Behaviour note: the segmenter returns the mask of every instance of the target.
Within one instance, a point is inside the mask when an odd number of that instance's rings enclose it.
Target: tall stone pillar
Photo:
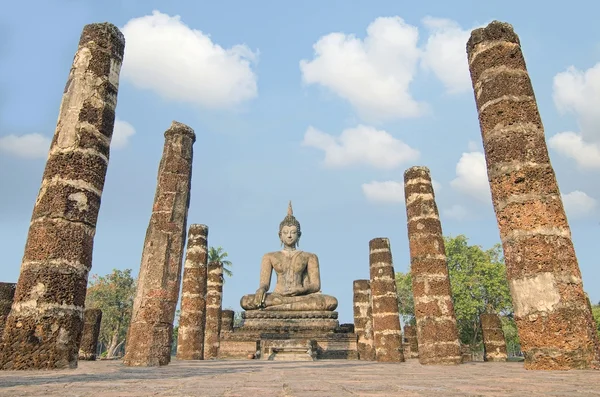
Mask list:
[[[204,343],[204,359],[215,359],[218,357],[220,342],[220,327],[221,323],[223,278],[223,265],[219,262],[210,262],[208,265],[207,290],[206,307],[206,319]]]
[[[507,361],[507,349],[501,321],[498,315],[494,313],[481,313],[480,318],[484,348],[484,361]]]
[[[409,245],[411,260],[411,271],[419,354],[419,363],[424,364],[461,364],[460,342],[452,298],[442,229],[437,208],[429,169],[425,167],[412,167],[404,172],[405,194]]]
[[[119,78],[125,43],[123,34],[112,23],[88,24],[83,30],[63,95],[56,129],[50,148],[38,196],[34,207],[12,309],[5,326],[3,344],[0,350],[0,368],[8,370],[76,368],[83,324],[83,315],[88,275],[91,268],[94,235],[109,158],[109,149],[113,130]]]
[[[8,316],[11,310],[15,293],[16,283],[10,283],[0,282],[0,343],[1,341],[5,323]]]
[[[179,293],[189,200],[192,171],[193,145],[195,138],[194,130],[184,124],[174,121],[165,133],[165,142],[158,172],[157,185],[153,209],[145,238],[137,289],[133,307],[131,323],[128,332],[124,364],[130,366],[153,366],[166,365],[170,362],[173,324]]]
[[[84,314],[84,326],[78,355],[80,360],[87,360],[91,361],[96,360],[97,347],[101,324],[102,316],[102,311],[99,309],[85,309]]]
[[[227,332],[233,332],[234,324],[234,320],[235,312],[232,310],[222,310],[221,313],[221,320],[220,333]]]
[[[353,297],[354,319],[354,331],[357,335],[357,349],[360,360],[375,361],[375,351],[373,341],[372,314],[371,292],[369,280],[354,280],[353,285]]]
[[[474,29],[467,44],[467,53],[481,130],[493,203],[500,232],[518,332],[525,357],[525,367],[529,369],[580,369],[598,366],[600,351],[591,313],[586,303],[581,276],[555,175],[549,159],[543,127],[518,37],[510,24],[494,21],[484,28]]]
[[[397,298],[396,284],[389,239],[385,238],[376,238],[369,241],[370,257],[370,282],[372,305],[372,318],[373,336],[376,360],[383,362],[404,362],[404,357],[402,347],[402,340]]]
[[[207,268],[208,248],[207,246],[208,229],[206,225],[193,224],[189,227],[186,257],[184,264],[180,319],[179,322],[176,357],[181,360],[203,360],[205,317],[206,313]]]
[[[418,358],[419,355],[418,348],[417,330],[416,330],[415,326],[409,325],[404,325],[404,336],[409,346],[410,353],[409,358]]]

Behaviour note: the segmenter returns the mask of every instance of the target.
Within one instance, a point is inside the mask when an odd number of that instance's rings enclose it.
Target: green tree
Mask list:
[[[599,339],[600,337],[600,302],[597,303],[599,304],[593,305],[592,306],[592,314],[594,319],[596,323],[596,328],[598,335]]]
[[[452,293],[459,331],[460,338],[463,343],[470,345],[472,350],[476,350],[481,341],[481,327],[479,315],[485,312],[493,312],[505,317],[505,321],[512,321],[512,305],[501,246],[497,244],[489,250],[484,250],[479,246],[468,245],[468,240],[463,234],[456,237],[444,237]]]
[[[105,276],[92,275],[87,289],[86,302],[85,304],[87,308],[97,308],[102,310],[102,319],[99,340],[106,348],[107,357],[112,358],[125,341],[126,335],[130,320],[135,292],[135,280],[131,275],[131,269],[121,270],[113,269],[112,273]]]
[[[415,325],[414,306],[414,300],[412,290],[412,283],[410,271],[405,273],[400,272],[396,272],[395,276],[397,291],[399,313],[404,324],[408,324]]]
[[[224,249],[220,246],[216,248],[214,247],[209,247],[208,258],[209,263],[221,263],[223,266],[223,274],[230,277],[234,274],[230,268],[232,267],[232,262],[226,259],[228,257],[228,253],[224,251]]]
[[[175,355],[177,351],[178,335],[179,324],[180,320],[181,310],[177,309],[175,313],[174,324],[172,334],[172,338],[171,355]]]

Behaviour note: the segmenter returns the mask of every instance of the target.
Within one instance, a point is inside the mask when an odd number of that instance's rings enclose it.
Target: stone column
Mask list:
[[[484,349],[484,361],[507,361],[507,349],[501,321],[498,315],[494,313],[482,313],[480,316]]]
[[[109,159],[109,149],[113,130],[119,78],[125,43],[122,33],[111,23],[87,24],[83,30],[63,95],[56,129],[51,143],[39,193],[34,207],[12,309],[4,329],[4,344],[0,349],[0,368],[8,370],[76,368],[83,324],[83,315],[88,275],[91,268],[94,233]]]
[[[165,133],[165,143],[159,167],[154,205],[145,239],[136,294],[134,302],[131,322],[128,333],[124,364],[130,366],[151,366],[166,365],[170,362],[173,324],[178,297],[181,278],[182,261],[190,196],[190,188],[192,172],[193,144],[195,140],[194,130],[184,124],[174,121]]]
[[[357,348],[360,360],[366,360],[371,361],[375,360],[375,352],[373,342],[372,313],[371,292],[369,280],[355,280],[353,283],[353,297],[354,319],[354,331],[357,335]]]
[[[451,292],[443,235],[429,170],[425,167],[412,167],[404,172],[405,194],[409,245],[411,260],[411,271],[419,354],[419,363],[424,364],[461,364],[460,343]]]
[[[585,301],[581,276],[555,175],[548,154],[543,127],[518,37],[510,24],[494,21],[484,28],[474,29],[467,44],[467,53],[481,130],[493,203],[500,232],[517,327],[527,369],[583,369],[597,366],[600,359],[600,349],[591,313]]]
[[[1,341],[5,323],[8,316],[11,310],[15,293],[16,283],[10,283],[0,282],[0,343]]]
[[[207,246],[208,229],[206,225],[192,224],[189,229],[186,256],[184,264],[180,319],[179,322],[176,357],[181,360],[203,360],[205,317],[206,313],[207,268],[208,248]]]
[[[208,266],[206,309],[206,319],[204,343],[204,359],[216,359],[218,355],[220,343],[220,332],[222,304],[223,272],[223,265],[219,262],[210,262]]]
[[[80,360],[89,360],[91,361],[96,360],[97,347],[101,324],[102,316],[102,311],[99,309],[85,309],[84,314],[84,326],[78,355]]]
[[[417,331],[415,327],[416,326],[406,325],[404,327],[404,336],[410,348],[410,354],[409,358],[418,358],[419,354],[418,350],[418,346]]]
[[[385,238],[376,238],[369,241],[370,257],[370,282],[372,305],[373,336],[376,360],[384,362],[403,362],[402,340],[397,298],[396,284],[389,239]]]
[[[234,324],[234,320],[235,312],[232,310],[222,310],[221,313],[221,322],[220,331],[221,333],[226,332],[233,332]]]

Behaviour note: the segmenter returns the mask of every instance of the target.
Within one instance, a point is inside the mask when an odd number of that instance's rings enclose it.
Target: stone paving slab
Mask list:
[[[468,363],[457,366],[423,366],[413,359],[403,363],[383,363],[337,360],[326,360],[307,362],[233,361],[174,361],[166,367],[125,367],[118,361],[79,362],[79,367],[74,370],[46,371],[0,371],[0,396],[122,397],[145,396],[291,397],[386,396],[600,396],[600,371],[526,371],[521,363]]]

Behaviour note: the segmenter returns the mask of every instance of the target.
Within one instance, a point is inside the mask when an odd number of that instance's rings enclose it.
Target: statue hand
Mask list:
[[[261,288],[258,289],[255,294],[255,303],[257,307],[260,307],[262,304],[266,293],[266,289],[261,287]]]
[[[302,295],[306,293],[306,289],[304,287],[300,286],[298,287],[293,287],[293,288],[289,290],[288,295],[291,296],[295,296]]]

